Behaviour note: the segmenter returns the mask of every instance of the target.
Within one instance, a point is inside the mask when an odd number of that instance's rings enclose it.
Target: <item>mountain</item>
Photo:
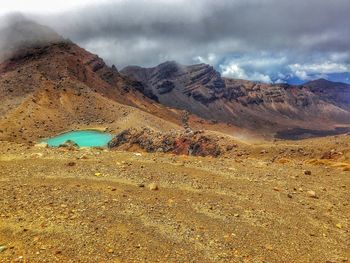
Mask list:
[[[316,73],[308,74],[308,78],[313,80],[314,81],[318,80],[318,79],[320,76],[321,75],[329,81],[332,82],[339,82],[344,84],[350,84],[350,72],[342,72],[340,73],[326,73],[328,74],[322,73]],[[304,80],[306,79],[302,79],[295,76],[288,76],[285,80],[288,84],[297,85],[302,85],[307,83],[309,82]],[[275,81],[277,80],[276,78]]]
[[[264,84],[241,80],[224,78],[211,66],[202,64],[187,66],[181,65],[173,61],[169,61],[152,68],[143,68],[135,66],[130,66],[123,69],[121,73],[143,83],[145,89],[154,94],[159,102],[170,107],[186,110],[203,118],[215,121],[221,121],[253,130],[258,130],[262,133],[280,132],[291,129],[330,130],[342,126],[350,125],[349,96],[349,85],[341,83],[326,82],[322,80],[311,82],[301,86],[296,86],[285,84]]]
[[[127,67],[119,72],[115,66],[109,66],[98,56],[90,53],[46,27],[32,22],[14,20],[12,24],[0,29],[10,36],[0,50],[1,61],[0,66],[0,140],[32,142],[69,130],[91,128],[103,128],[115,133],[132,128],[144,129],[146,127],[158,132],[167,132],[191,128],[195,130],[211,130],[231,135],[249,136],[253,134],[269,138],[273,137],[288,138],[296,133],[317,134],[326,135],[333,132],[340,133],[346,132],[350,126],[349,85],[321,80],[308,83],[302,86],[261,84],[243,80],[223,78],[213,67],[203,64],[187,66],[171,61],[163,63],[153,68],[145,68],[134,66]],[[16,32],[17,36],[11,36],[10,32]]]
[[[219,73],[214,70],[213,67],[203,64],[188,66],[182,66],[173,61],[169,62],[166,62],[154,68],[146,69],[139,67],[127,67],[121,71],[123,74],[143,83],[145,90],[148,90],[157,97],[157,99],[160,103],[171,107],[184,109],[199,115],[207,117],[209,116],[216,120],[217,112],[212,112],[208,106],[220,96],[225,87],[225,84]]]
[[[22,41],[23,45],[19,45],[16,50],[12,50],[11,56],[0,63],[0,140],[33,141],[65,131],[78,128],[106,128],[115,132],[126,128],[147,126],[156,130],[168,130],[181,128],[181,112],[169,109],[148,98],[142,84],[119,73],[114,66],[110,67],[105,64],[101,58],[88,52],[71,42],[60,37],[55,37],[54,40],[50,38],[35,42],[31,37],[28,41]],[[43,27],[34,23],[29,26],[15,24],[4,30],[10,32],[12,27],[21,29],[22,36],[40,35]],[[17,37],[13,39],[14,44],[19,44]]]
[[[332,82],[325,79],[317,79],[319,80],[312,81],[305,84],[303,85],[311,89],[311,91],[319,96],[322,100],[327,101],[330,103],[338,105],[346,109],[350,109],[350,84],[347,84],[339,82]]]

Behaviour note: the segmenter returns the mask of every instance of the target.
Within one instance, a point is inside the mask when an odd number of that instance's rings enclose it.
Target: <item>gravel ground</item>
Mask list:
[[[42,148],[2,142],[0,146],[0,262],[350,262],[350,256],[350,179],[348,170],[321,164],[310,164],[305,153],[301,157],[285,154],[277,162],[275,154],[289,151],[292,146],[280,144],[256,147],[248,146],[240,151],[252,153],[218,158],[206,158],[157,154],[108,151],[95,149],[83,149],[75,151]],[[312,143],[305,141],[304,146],[314,147]],[[349,142],[349,135],[345,140]]]

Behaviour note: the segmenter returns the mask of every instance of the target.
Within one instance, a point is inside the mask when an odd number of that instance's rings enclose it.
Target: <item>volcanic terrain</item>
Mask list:
[[[128,67],[120,71],[114,66],[109,66],[100,58],[57,34],[47,27],[30,22],[13,24],[2,33],[17,32],[19,37],[8,38],[13,44],[1,44],[0,87],[0,262],[326,262],[350,262],[350,137],[348,132],[350,121],[350,85],[318,80],[299,86],[283,84],[263,84],[242,80],[223,78],[214,68],[205,64],[186,66],[173,62],[166,62],[154,68]],[[96,129],[106,131],[115,135],[106,148],[78,148],[72,143],[65,147],[51,148],[42,143],[43,139],[66,131]],[[340,135],[322,137],[334,133]]]

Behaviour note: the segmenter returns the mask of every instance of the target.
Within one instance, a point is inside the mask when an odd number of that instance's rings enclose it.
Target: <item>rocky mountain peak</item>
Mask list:
[[[199,64],[188,66],[182,65],[174,61],[168,61],[152,68],[128,67],[122,70],[123,73],[143,83],[145,87],[159,98],[160,102],[169,103],[174,107],[179,104],[181,105],[188,104],[187,100],[192,99],[203,104],[207,104],[216,100],[216,99],[224,94],[225,83],[219,72],[215,70],[212,66],[205,64]],[[176,96],[177,100],[171,98]]]

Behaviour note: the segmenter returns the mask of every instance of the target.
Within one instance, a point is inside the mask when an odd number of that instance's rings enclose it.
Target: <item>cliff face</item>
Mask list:
[[[252,129],[259,129],[263,131],[279,131],[291,128],[322,129],[330,129],[339,125],[350,125],[349,97],[350,87],[346,84],[320,81],[311,82],[301,86],[295,86],[284,84],[264,84],[241,80],[223,78],[213,67],[203,64],[188,66],[179,65],[175,62],[167,62],[153,68],[127,67],[120,72],[144,84],[145,89],[153,93],[157,98],[159,102],[168,106],[186,110],[207,119],[226,122]]]

